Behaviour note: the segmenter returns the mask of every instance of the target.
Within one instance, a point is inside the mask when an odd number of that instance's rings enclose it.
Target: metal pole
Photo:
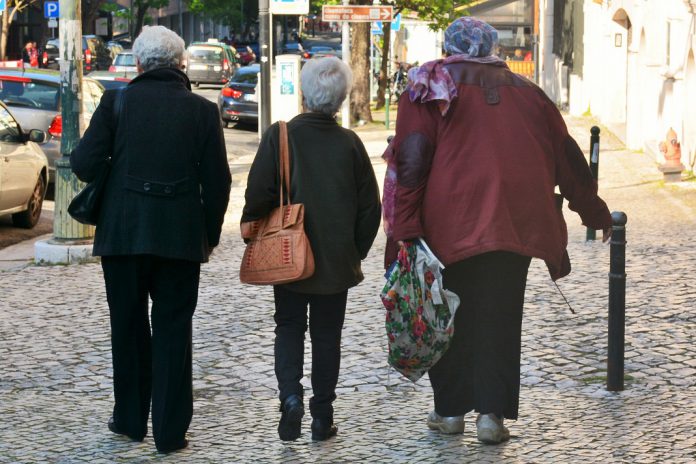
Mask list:
[[[272,70],[270,52],[270,23],[269,0],[259,0],[259,42],[261,54],[260,63],[260,90],[261,94],[260,105],[260,133],[262,137],[271,124],[271,74]]]
[[[387,130],[390,129],[390,114],[391,92],[391,47],[392,44],[390,35],[391,33],[391,22],[388,27],[383,31],[385,41],[388,33],[390,38],[389,45],[386,56],[381,57],[383,60],[387,60],[386,69],[386,75],[385,77],[386,81],[385,112],[385,127]]]
[[[624,391],[624,347],[625,325],[625,293],[626,285],[625,262],[625,227],[627,220],[626,214],[622,212],[612,212],[613,221],[610,252],[609,295],[608,322],[608,346],[607,369],[607,391]]]
[[[350,24],[345,20],[342,25],[342,56],[343,60],[349,67],[351,66],[350,45]],[[342,126],[345,128],[350,128],[350,94],[349,94],[343,104],[342,109]],[[342,5],[349,5],[349,0],[343,0]]]
[[[591,174],[595,181],[598,181],[599,146],[600,138],[600,128],[594,125],[591,129],[591,142],[590,159],[589,163]],[[588,227],[586,233],[586,241],[592,241],[596,239],[596,231]]]
[[[70,201],[83,186],[71,172],[69,156],[79,143],[82,124],[82,102],[81,98],[83,62],[81,42],[82,42],[81,25],[81,2],[77,0],[60,0],[59,6],[60,22],[59,36],[61,57],[60,64],[61,83],[60,87],[62,130],[60,149],[62,157],[56,161],[55,196],[55,206],[53,230],[55,241],[77,241],[89,239],[94,236],[94,227],[81,224],[72,219],[67,211]]]

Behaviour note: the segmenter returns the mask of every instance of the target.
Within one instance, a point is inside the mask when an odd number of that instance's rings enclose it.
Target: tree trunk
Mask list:
[[[0,37],[0,61],[6,61],[6,53],[7,41],[9,26],[9,18],[8,20],[9,13],[7,5],[7,1],[2,17],[2,31]]]
[[[148,7],[143,5],[143,6],[139,7],[137,11],[133,34],[133,38],[137,38],[141,31],[144,25],[144,22]]]
[[[383,33],[382,56],[381,64],[378,79],[378,87],[377,94],[376,109],[380,109],[385,106],[385,95],[389,77],[388,72],[388,65],[390,58],[391,32],[391,22],[383,22]]]
[[[351,40],[352,44],[351,51],[351,66],[353,73],[353,88],[351,94],[351,119],[366,122],[372,122],[372,117],[370,107],[370,78],[369,74],[370,70],[369,52],[370,42],[370,23],[353,23],[352,27],[353,31]]]
[[[105,0],[82,0],[82,24],[83,34],[96,34],[95,22],[98,17],[100,8]]]

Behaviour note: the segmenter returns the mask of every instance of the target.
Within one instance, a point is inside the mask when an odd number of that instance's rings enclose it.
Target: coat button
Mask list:
[[[168,186],[167,185],[164,189],[164,193],[167,194],[172,194],[173,190],[172,187]]]
[[[143,190],[147,192],[151,190],[151,184],[147,182],[143,184]]]

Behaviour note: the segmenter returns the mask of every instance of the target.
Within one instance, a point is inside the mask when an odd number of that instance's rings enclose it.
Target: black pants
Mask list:
[[[152,403],[153,437],[158,448],[167,448],[181,444],[190,424],[193,408],[192,383],[192,317],[196,307],[200,272],[200,263],[168,259],[147,255],[102,257],[102,263],[110,312],[115,403],[113,414],[116,427],[133,437],[145,437],[151,399]],[[151,328],[148,313],[148,296],[152,299]]]
[[[333,418],[332,404],[336,397],[335,390],[337,384],[340,367],[341,345],[341,334],[344,322],[347,299],[347,291],[331,295],[302,294],[290,291],[279,286],[274,286],[275,306],[275,370],[280,392],[279,397],[282,403],[289,395],[303,395],[303,388],[300,382],[303,375],[304,353],[304,339],[307,328],[307,308],[309,304],[309,325],[312,347],[312,372],[311,377],[313,396],[310,402],[310,410],[313,417]]]
[[[449,349],[429,372],[430,381],[434,392],[435,410],[441,416],[459,416],[473,410],[482,414],[493,413],[511,419],[517,419],[519,406],[521,330],[525,287],[531,258],[508,252],[491,252],[472,257],[449,266],[444,270],[444,286],[458,295],[462,300],[455,317],[455,334]]]

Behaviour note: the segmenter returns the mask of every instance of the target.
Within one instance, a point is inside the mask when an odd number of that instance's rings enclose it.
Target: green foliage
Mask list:
[[[218,20],[223,24],[230,26],[236,26],[244,23],[248,24],[255,21],[258,16],[258,0],[186,0],[189,10],[195,13],[200,13]]]

